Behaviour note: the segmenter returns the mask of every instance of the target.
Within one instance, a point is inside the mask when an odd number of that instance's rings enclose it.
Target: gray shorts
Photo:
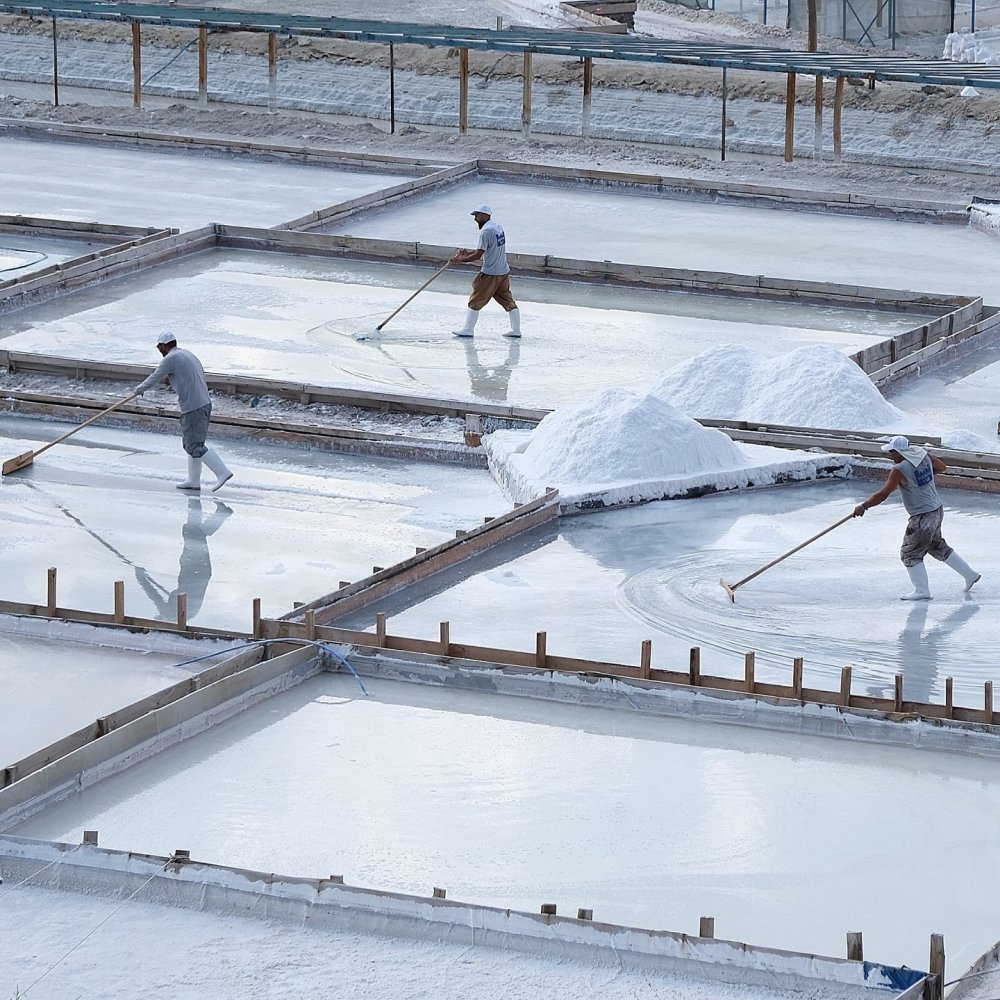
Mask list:
[[[946,542],[941,533],[944,511],[942,506],[931,512],[910,516],[905,532],[899,555],[904,566],[911,567],[921,562],[925,556],[929,555],[938,560],[943,561],[949,557],[953,550]]]
[[[212,408],[210,403],[195,410],[181,414],[180,419],[183,447],[186,453],[195,458],[202,458],[208,449],[205,443],[209,426]]]

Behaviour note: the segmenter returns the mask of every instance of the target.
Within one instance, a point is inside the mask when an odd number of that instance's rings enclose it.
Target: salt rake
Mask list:
[[[737,582],[729,585],[723,577],[719,582],[721,586],[726,592],[731,602],[735,604],[735,591],[740,587],[820,538],[855,517],[852,512],[792,549],[783,554]]]
[[[371,332],[370,336],[376,336],[381,333],[382,329],[404,308],[436,279],[447,270],[451,262],[448,261],[415,291],[393,312],[384,320]],[[367,339],[363,335],[355,339]]]
[[[34,451],[29,451],[3,462],[2,475],[5,476],[18,471],[32,464],[35,458],[50,448],[60,443],[92,423],[114,410],[136,398],[139,394],[133,393],[103,410],[53,441]]]

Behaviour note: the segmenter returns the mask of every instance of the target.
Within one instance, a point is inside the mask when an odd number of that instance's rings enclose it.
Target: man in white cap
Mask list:
[[[168,377],[178,396],[183,447],[188,456],[188,476],[184,482],[177,484],[178,489],[200,491],[202,462],[218,477],[211,488],[213,492],[225,484],[233,475],[216,452],[205,446],[212,408],[202,365],[197,357],[189,351],[178,347],[174,333],[166,331],[159,335],[156,347],[163,358],[153,373],[134,390],[138,395],[142,394]]]
[[[471,213],[481,232],[476,250],[460,249],[449,259],[449,263],[467,263],[482,261],[480,273],[474,278],[465,324],[461,329],[452,332],[456,337],[473,337],[480,310],[494,298],[507,312],[511,328],[503,336],[517,338],[521,336],[519,310],[510,290],[508,265],[505,249],[505,234],[503,228],[492,219],[492,208],[487,204],[481,203]]]
[[[892,458],[893,467],[883,486],[855,508],[854,517],[862,517],[866,510],[883,502],[898,487],[909,518],[899,555],[915,587],[912,593],[902,596],[902,600],[927,600],[931,599],[927,572],[923,559],[927,554],[943,562],[963,577],[967,593],[981,577],[945,541],[941,533],[944,509],[935,484],[934,474],[944,472],[946,464],[919,446],[912,446],[906,437],[896,436],[880,449]]]

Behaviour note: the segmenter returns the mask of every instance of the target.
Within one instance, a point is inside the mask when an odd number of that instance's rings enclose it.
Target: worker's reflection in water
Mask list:
[[[494,402],[506,402],[508,398],[508,387],[514,369],[519,363],[521,341],[517,339],[507,340],[507,358],[503,363],[487,364],[481,363],[476,344],[472,337],[463,340],[465,348],[471,391],[474,398]]]
[[[216,532],[233,512],[225,503],[216,500],[208,503],[213,509],[206,515],[202,500],[198,497],[189,497],[187,518],[182,530],[183,546],[180,557],[177,588],[169,593],[157,584],[142,567],[135,567],[136,580],[156,607],[160,620],[172,620],[176,618],[177,604],[177,594],[184,593],[187,597],[187,616],[189,621],[194,619],[201,609],[212,573],[212,568],[208,542],[208,538]]]
[[[980,610],[980,606],[970,597],[931,628],[925,629],[929,609],[932,602],[914,602],[898,640],[899,671],[903,674],[903,692],[905,700],[927,703],[934,701],[940,702],[943,697],[943,684],[938,689],[939,659],[954,655],[954,648],[949,645],[952,634],[966,624]],[[945,675],[953,674],[952,668],[948,667]]]

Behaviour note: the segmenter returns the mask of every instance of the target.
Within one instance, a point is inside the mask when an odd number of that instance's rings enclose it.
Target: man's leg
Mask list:
[[[968,592],[981,579],[981,575],[970,567],[944,540],[939,527],[936,538],[932,542],[927,554],[942,562],[963,577],[965,584],[964,591]]]
[[[940,508],[938,510],[923,514],[912,515],[908,521],[900,551],[900,558],[906,568],[914,589],[912,593],[900,596],[902,600],[927,600],[931,598],[927,573],[923,560],[934,544],[936,539],[940,539],[940,528],[944,510]]]
[[[200,483],[203,458],[207,450],[205,443],[209,421],[210,406],[181,414],[180,419],[183,447],[188,457],[188,475],[184,482],[177,484],[177,489],[200,491]]]
[[[494,293],[493,298],[504,308],[507,313],[510,325],[509,329],[503,336],[514,338],[520,338],[521,334],[519,309],[510,290],[509,275],[504,275],[502,279]]]
[[[488,280],[489,276],[484,275],[480,272],[473,280],[472,290],[469,300],[464,327],[452,331],[455,337],[472,337],[479,317],[479,312],[492,296],[492,287]]]

